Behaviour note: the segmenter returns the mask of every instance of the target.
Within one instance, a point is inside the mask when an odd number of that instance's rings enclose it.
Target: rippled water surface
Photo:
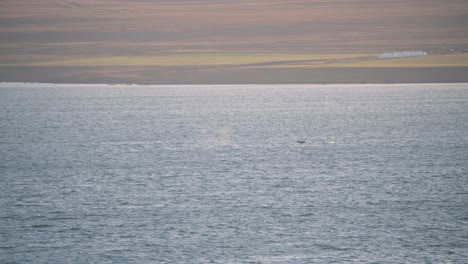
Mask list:
[[[3,83],[0,89],[0,263],[393,263],[465,263],[468,258],[468,84],[392,85],[169,86],[136,86],[13,84]]]

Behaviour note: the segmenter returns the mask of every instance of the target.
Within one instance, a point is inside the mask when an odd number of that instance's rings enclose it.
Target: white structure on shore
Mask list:
[[[380,55],[379,54],[379,59],[383,59],[398,58],[409,57],[426,56],[427,54],[426,52],[420,51],[404,51],[400,52],[384,53]]]

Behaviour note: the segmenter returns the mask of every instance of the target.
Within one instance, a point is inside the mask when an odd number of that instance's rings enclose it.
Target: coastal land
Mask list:
[[[0,6],[0,82],[97,83],[180,84],[341,83],[411,83],[468,82],[468,5],[462,0],[437,1],[417,0],[413,1],[393,0],[372,1],[352,0],[329,0],[292,1],[280,0],[244,1],[223,0],[219,1],[195,0],[171,1],[152,1],[84,0],[79,2],[51,0],[24,1],[2,0]],[[397,51],[424,51],[428,56],[385,59],[379,59],[380,53]]]

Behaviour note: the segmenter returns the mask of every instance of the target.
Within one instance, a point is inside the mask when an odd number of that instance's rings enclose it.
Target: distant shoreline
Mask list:
[[[141,87],[175,87],[179,88],[205,87],[229,88],[240,87],[244,88],[249,86],[255,88],[265,88],[265,89],[277,86],[298,88],[299,87],[321,87],[325,88],[330,87],[330,88],[337,87],[373,87],[379,86],[380,87],[408,86],[417,85],[418,87],[423,86],[435,86],[437,87],[441,85],[447,86],[468,85],[468,82],[462,83],[402,83],[384,84],[380,83],[374,84],[369,83],[363,84],[348,84],[344,83],[340,84],[336,83],[337,84],[122,84],[101,84],[103,83],[96,84],[86,83],[88,84],[66,83],[45,83],[23,82],[0,82],[0,89],[5,88],[30,88],[34,86],[33,88],[41,88],[45,87],[50,88],[54,87],[61,88],[65,87],[68,88],[77,88],[90,87],[94,88],[98,87],[105,88],[120,87],[124,88]]]
[[[468,83],[468,67],[403,68],[255,68],[249,69],[206,67],[137,67],[117,66],[113,67],[91,66],[70,66],[66,67],[50,66],[0,66],[0,82],[52,83],[61,84],[128,84],[151,85],[179,85],[192,84],[207,85],[212,84],[216,85],[255,84],[383,84],[424,83]]]

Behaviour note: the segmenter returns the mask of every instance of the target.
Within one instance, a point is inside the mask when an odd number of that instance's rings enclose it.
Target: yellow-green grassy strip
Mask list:
[[[284,61],[320,60],[353,58],[363,56],[362,54],[323,54],[301,53],[183,53],[181,54],[171,54],[144,56],[128,56],[74,59],[53,61],[34,62],[29,65],[46,66],[197,66],[236,65],[240,65]]]
[[[468,53],[463,53],[461,54],[435,55],[431,55],[419,57],[415,57],[392,59],[388,59],[369,61],[357,62],[352,66],[373,67],[468,67]]]
[[[0,65],[57,66],[205,66],[228,65],[254,65],[258,63],[265,63],[265,65],[258,65],[254,67],[293,68],[302,68],[369,67],[468,67],[468,53],[441,55],[431,55],[419,57],[400,58],[392,59],[378,59],[378,55],[374,54],[327,54],[305,53],[263,53],[259,52],[249,53],[201,53],[194,52],[190,53],[176,53],[146,56],[132,56],[89,58],[73,58],[73,56],[33,55],[24,55],[16,56],[12,55],[4,56],[0,56]],[[283,63],[274,64],[278,61]]]
[[[294,68],[336,68],[340,67],[359,68],[359,67],[366,68],[380,67],[381,68],[419,68],[442,67],[468,67],[468,53],[462,53],[460,54],[432,55],[417,57],[413,57],[389,59],[379,59],[376,57],[375,59],[359,60],[347,62],[339,62],[319,64],[312,64],[290,65],[286,65],[283,67]],[[276,66],[277,68],[282,66]]]

